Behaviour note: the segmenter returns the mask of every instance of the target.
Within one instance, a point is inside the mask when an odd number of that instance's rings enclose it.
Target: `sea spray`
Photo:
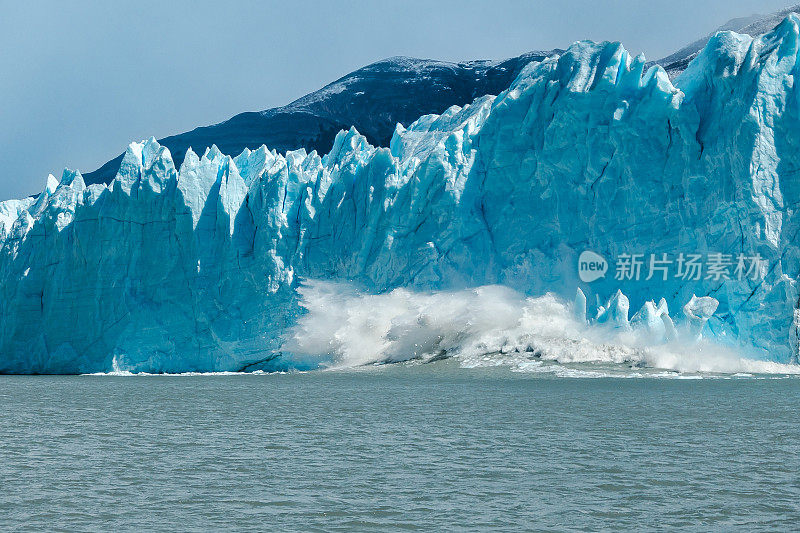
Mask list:
[[[585,321],[585,310],[575,307],[585,304],[578,293],[575,304],[569,304],[552,294],[535,297],[527,297],[507,287],[495,285],[452,291],[420,292],[402,289],[380,294],[361,293],[352,284],[309,280],[299,286],[300,304],[305,312],[287,337],[282,349],[284,362],[304,367],[338,368],[413,360],[429,361],[445,357],[454,357],[466,366],[488,364],[539,361],[563,364],[584,363],[623,365],[664,369],[682,372],[716,372],[796,373],[800,367],[750,359],[741,348],[730,346],[712,336],[704,336],[703,325],[716,307],[713,297],[692,298],[673,322],[663,299],[657,304],[648,300],[629,322],[627,316],[628,299],[618,290],[600,310],[597,320]]]

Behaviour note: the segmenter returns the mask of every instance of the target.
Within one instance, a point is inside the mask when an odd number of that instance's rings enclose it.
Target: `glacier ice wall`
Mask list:
[[[190,151],[177,170],[168,151],[154,140],[130,144],[114,182],[86,187],[80,173],[65,171],[60,181],[51,176],[38,198],[0,202],[0,372],[67,373],[110,370],[114,365],[133,371],[165,372],[244,369],[269,364],[282,347],[282,336],[297,320],[299,309],[295,288],[302,278],[347,280],[376,293],[402,287],[431,291],[500,283],[530,296],[550,291],[570,299],[581,286],[591,306],[622,288],[635,310],[649,299],[663,297],[671,308],[679,308],[694,295],[715,297],[720,307],[706,326],[713,334],[777,361],[793,361],[797,349],[798,205],[800,195],[800,92],[796,86],[800,19],[792,14],[770,33],[756,39],[728,32],[718,33],[673,85],[660,66],[644,71],[644,56],[631,57],[619,43],[577,42],[563,54],[530,64],[506,91],[397,128],[389,148],[374,148],[354,129],[339,134],[327,156],[300,150],[280,155],[264,147],[230,158],[213,147],[200,156]],[[762,279],[616,281],[612,275],[589,284],[579,282],[576,257],[587,248],[610,258],[626,252],[689,252],[758,253],[766,260]]]

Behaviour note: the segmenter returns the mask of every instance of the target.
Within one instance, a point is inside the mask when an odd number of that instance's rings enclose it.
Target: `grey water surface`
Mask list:
[[[660,529],[768,531],[797,529],[800,517],[800,379],[576,379],[515,373],[503,368],[464,369],[451,361],[425,365],[403,364],[358,370],[256,375],[148,376],[0,376],[0,530],[126,531],[293,530],[537,530]]]

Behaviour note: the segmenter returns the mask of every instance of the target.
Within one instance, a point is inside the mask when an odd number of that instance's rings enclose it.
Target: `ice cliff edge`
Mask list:
[[[348,280],[376,293],[399,287],[427,290],[502,284],[532,296],[552,292],[571,299],[580,286],[591,308],[622,288],[635,309],[653,297],[676,309],[696,296],[712,296],[720,304],[706,326],[712,334],[784,363],[796,359],[799,256],[797,207],[800,197],[800,92],[796,86],[800,18],[791,14],[774,31],[757,38],[721,31],[673,83],[659,66],[644,72],[644,56],[633,57],[618,43],[577,42],[562,54],[529,64],[506,91],[398,127],[388,149],[373,147],[354,129],[338,133],[332,151],[324,156],[302,150],[279,154],[264,147],[230,158],[213,147],[200,156],[190,151],[178,170],[168,150],[153,140],[130,144],[113,183],[86,186],[78,173],[65,171],[60,181],[51,177],[38,198],[0,202],[0,373],[71,373],[110,370],[114,364],[136,371],[238,370],[260,364],[268,368],[299,312],[295,288],[302,278]],[[647,277],[648,258],[654,257],[672,264],[694,255],[728,260],[728,275],[710,275],[707,264],[699,276],[667,270]],[[608,274],[590,282],[580,281],[577,258],[587,249],[612,263]],[[621,259],[641,258],[642,276],[613,272]],[[737,258],[760,258],[743,272],[736,275]]]

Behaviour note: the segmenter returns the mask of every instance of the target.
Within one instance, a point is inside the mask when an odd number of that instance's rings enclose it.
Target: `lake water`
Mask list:
[[[467,530],[663,529],[767,531],[797,529],[800,516],[800,379],[795,377],[672,379],[661,377],[579,379],[544,373],[511,372],[507,367],[465,369],[451,360],[429,364],[402,364],[353,370],[263,375],[0,377],[0,529],[109,531],[114,530]]]

